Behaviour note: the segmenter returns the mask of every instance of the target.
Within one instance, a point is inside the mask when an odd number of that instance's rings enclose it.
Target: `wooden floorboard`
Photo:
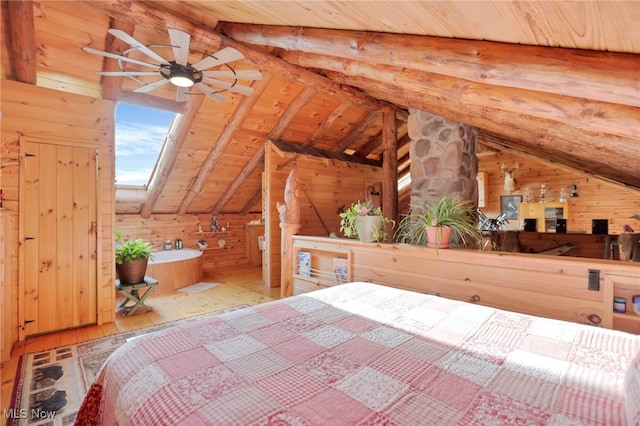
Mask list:
[[[144,302],[154,309],[149,312],[139,311],[129,317],[116,313],[116,322],[97,326],[90,326],[27,338],[25,341],[16,343],[13,348],[10,360],[2,365],[0,372],[1,384],[0,391],[1,411],[9,408],[13,384],[20,356],[24,354],[74,344],[131,330],[215,311],[244,304],[255,305],[280,298],[280,288],[266,289],[262,277],[261,266],[242,265],[218,270],[205,276],[202,281],[220,284],[216,287],[199,293],[191,293],[176,292],[151,295]]]

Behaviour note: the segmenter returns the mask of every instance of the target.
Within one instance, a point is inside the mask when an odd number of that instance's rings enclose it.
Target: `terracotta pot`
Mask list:
[[[367,242],[373,242],[377,241],[377,232],[381,229],[383,225],[383,221],[381,216],[359,216],[356,220],[356,228],[358,235],[360,241]]]
[[[143,282],[146,271],[148,259],[138,259],[133,261],[128,262],[124,262],[121,264],[116,264],[116,270],[118,278],[121,284],[133,284]]]
[[[444,249],[449,248],[449,241],[451,233],[451,228],[447,226],[443,227],[426,227],[427,237],[427,247],[434,248],[440,248]]]

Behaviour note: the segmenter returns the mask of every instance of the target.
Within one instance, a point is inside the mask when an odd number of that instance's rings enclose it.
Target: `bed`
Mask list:
[[[78,414],[76,424],[125,425],[161,424],[266,425],[495,425],[538,424],[579,425],[640,425],[640,336],[600,328],[525,315],[369,283],[349,283],[215,316],[204,320],[159,331],[128,342],[111,355],[92,384]]]

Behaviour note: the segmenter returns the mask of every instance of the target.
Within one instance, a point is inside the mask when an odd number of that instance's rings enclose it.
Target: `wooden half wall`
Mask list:
[[[295,166],[303,186],[300,204],[300,234],[328,237],[332,233],[341,237],[339,212],[347,208],[353,203],[370,198],[376,207],[381,205],[382,193],[383,169],[374,162],[350,162],[347,155],[324,153],[319,150],[300,148],[296,151],[288,151],[284,143],[269,141],[265,146],[265,174],[263,180],[263,210],[265,221],[266,246],[264,276],[267,288],[281,287],[281,233],[279,216],[276,206],[277,202],[284,202],[284,193],[287,177]]]
[[[633,262],[499,252],[489,252],[465,249],[430,249],[423,246],[413,246],[402,244],[374,244],[345,239],[333,239],[294,235],[291,243],[293,263],[292,273],[293,290],[290,295],[335,285],[334,258],[343,258],[347,265],[346,280],[372,282],[518,312],[623,330],[640,334],[640,316],[633,313],[631,307],[631,295],[640,293],[640,265]],[[311,273],[300,272],[296,261],[299,251],[307,251],[311,259]],[[623,314],[613,313],[613,296],[627,298],[627,312]],[[594,287],[589,284],[590,271],[598,271]]]

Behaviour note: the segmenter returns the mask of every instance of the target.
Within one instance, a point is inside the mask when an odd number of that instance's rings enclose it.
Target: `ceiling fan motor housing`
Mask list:
[[[186,78],[192,82],[190,86],[197,83],[201,82],[203,78],[203,72],[193,68],[190,64],[184,65],[179,64],[172,60],[168,65],[166,64],[161,64],[159,72],[165,78],[174,84],[176,78]]]

